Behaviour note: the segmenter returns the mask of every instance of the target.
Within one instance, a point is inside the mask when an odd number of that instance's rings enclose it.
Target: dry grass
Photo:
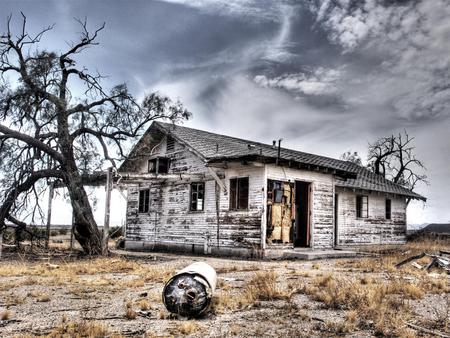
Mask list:
[[[348,310],[347,315],[347,321],[328,328],[336,333],[345,333],[349,330],[357,326],[363,329],[368,328],[373,329],[378,333],[384,335],[399,335],[406,322],[411,316],[410,310],[404,299],[419,299],[424,296],[425,291],[421,289],[420,285],[413,284],[405,280],[392,278],[385,282],[374,283],[371,279],[365,280],[362,284],[361,280],[351,279],[337,278],[330,274],[315,278],[312,283],[304,286],[302,291],[310,296],[315,300],[322,302],[326,307],[330,308]]]
[[[125,312],[124,317],[129,320],[133,320],[136,319],[137,315],[137,312],[133,309],[132,304],[131,302],[127,302],[125,305]]]
[[[146,283],[161,282],[165,282],[176,270],[175,266],[164,264],[156,264],[153,266],[143,265],[133,261],[121,258],[98,257],[100,258],[82,260],[73,262],[61,262],[57,264],[41,263],[32,263],[25,261],[21,263],[0,263],[0,277],[19,277],[14,280],[6,282],[0,286],[0,291],[15,288],[24,285],[65,286],[70,287],[72,290],[74,286],[84,286],[104,289],[106,287],[112,290],[118,288],[136,288],[143,287]],[[125,273],[133,277],[132,279],[117,280],[112,274]]]
[[[248,303],[253,303],[256,301],[271,301],[279,299],[288,299],[288,294],[281,288],[277,282],[277,274],[273,271],[265,271],[263,272],[256,272],[253,277],[247,283],[244,288],[243,295]]]
[[[5,311],[0,312],[0,320],[9,320],[11,317],[11,312],[7,310]]]
[[[64,316],[60,325],[53,329],[51,333],[45,337],[49,338],[70,337],[75,337],[104,338],[104,337],[119,338],[123,336],[111,331],[104,325],[100,324],[96,322],[83,321],[75,322],[68,322]]]
[[[35,297],[37,302],[49,302],[50,300],[50,298],[48,294],[42,293],[33,293],[31,294]]]
[[[193,321],[187,321],[178,325],[177,330],[177,332],[173,332],[173,334],[175,334],[179,333],[183,335],[190,335],[197,332],[199,329],[199,327],[197,323]]]
[[[254,273],[251,279],[245,283],[243,287],[238,291],[227,289],[222,290],[213,300],[213,307],[216,313],[222,313],[228,310],[236,310],[251,307],[260,301],[286,300],[290,297],[291,293],[281,287],[277,280],[278,277],[275,271],[263,271]]]
[[[424,252],[431,254],[438,254],[440,250],[448,250],[450,246],[450,239],[446,240],[432,239],[422,239],[418,240],[410,241],[408,243],[400,247],[373,246],[365,248],[365,251],[378,254],[380,256],[376,258],[368,258],[353,260],[348,260],[338,264],[346,268],[347,271],[378,272],[395,272],[400,271],[394,266],[399,262],[411,256],[423,253]],[[426,272],[417,269],[406,263],[400,270],[415,275],[425,274]],[[428,258],[423,258],[422,262],[428,261]]]
[[[139,306],[140,310],[147,311],[151,309],[151,306],[149,302],[145,299],[141,299],[138,303],[138,308]]]

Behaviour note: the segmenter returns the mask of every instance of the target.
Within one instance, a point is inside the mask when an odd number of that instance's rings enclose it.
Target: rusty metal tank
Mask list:
[[[164,304],[169,312],[186,317],[198,317],[205,313],[209,308],[211,304],[213,294],[215,290],[217,282],[217,275],[215,270],[211,266],[204,262],[195,262],[180,271],[171,278],[165,285],[162,296]]]

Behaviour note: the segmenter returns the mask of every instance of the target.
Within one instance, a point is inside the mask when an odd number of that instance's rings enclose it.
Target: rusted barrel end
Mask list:
[[[167,282],[163,290],[163,301],[168,311],[186,317],[197,317],[203,314],[209,309],[217,281],[217,275],[214,269],[206,263],[202,262],[196,262],[181,270]]]

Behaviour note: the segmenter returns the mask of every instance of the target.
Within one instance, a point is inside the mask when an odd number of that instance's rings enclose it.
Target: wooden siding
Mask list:
[[[128,184],[128,192],[126,241],[147,242],[158,244],[176,244],[188,248],[193,245],[219,248],[223,247],[228,248],[241,247],[255,249],[259,249],[261,236],[260,232],[261,218],[263,207],[264,167],[256,167],[249,165],[238,165],[225,169],[213,169],[223,177],[222,181],[229,192],[229,179],[237,177],[249,177],[249,210],[229,211],[229,195],[224,193],[216,182],[211,176],[203,161],[179,143],[175,143],[175,151],[169,154],[165,154],[165,140],[155,150],[153,154],[165,155],[171,158],[171,164],[169,173],[180,173],[205,174],[205,179],[200,181],[205,181],[204,211],[189,211],[190,191],[190,184],[194,179],[186,178],[175,180],[155,180],[138,184]],[[150,189],[150,211],[144,214],[138,212],[139,189]],[[147,159],[143,159],[139,166],[139,171],[144,174],[147,170],[146,163]],[[216,201],[216,192],[219,196],[218,205]]]
[[[405,242],[406,230],[406,203],[405,198],[399,197],[389,197],[384,194],[370,193],[360,193],[368,196],[368,218],[356,218],[356,193],[351,191],[345,191],[342,189],[337,189],[338,199],[338,245],[345,245],[382,244],[397,244]],[[391,199],[392,203],[390,220],[385,220],[385,202],[386,198]]]

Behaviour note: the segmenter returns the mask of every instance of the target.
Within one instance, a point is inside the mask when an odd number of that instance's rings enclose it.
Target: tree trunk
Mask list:
[[[66,183],[72,205],[74,220],[74,233],[75,239],[79,242],[85,253],[92,255],[98,255],[102,254],[102,237],[94,218],[87,194],[82,184],[81,176],[76,172],[72,172],[69,176],[68,181]]]
[[[67,153],[66,174],[65,182],[70,197],[73,213],[74,225],[74,234],[75,238],[80,244],[86,254],[93,255],[102,255],[102,237],[96,223],[88,197],[83,185],[82,179],[77,169],[75,160],[70,149]]]

